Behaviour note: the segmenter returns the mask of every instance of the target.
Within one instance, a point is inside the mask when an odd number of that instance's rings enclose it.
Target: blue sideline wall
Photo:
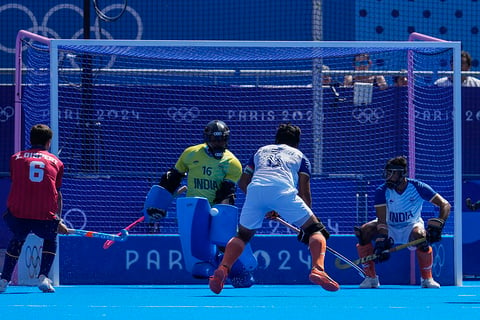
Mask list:
[[[60,236],[60,284],[196,284],[207,283],[206,279],[194,279],[185,269],[180,243],[180,238],[176,235],[132,235],[124,242],[117,242],[105,251],[102,246],[105,240],[99,239],[88,239],[77,236]],[[250,244],[260,264],[254,274],[257,284],[307,284],[311,261],[307,247],[298,241],[294,235],[256,235]],[[376,265],[382,284],[410,285],[410,250],[404,249],[393,254],[388,262]],[[454,285],[453,252],[453,237],[444,237],[441,242],[433,245],[435,254],[433,269],[434,277],[443,285]],[[363,280],[354,269],[340,269],[335,266],[335,256],[327,253],[325,266],[329,274],[341,284],[358,284]],[[332,236],[328,242],[330,247],[353,260],[357,259],[355,236]],[[415,268],[415,283],[419,284],[418,264]]]

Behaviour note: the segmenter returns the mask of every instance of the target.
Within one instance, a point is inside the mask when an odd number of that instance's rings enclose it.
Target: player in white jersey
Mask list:
[[[418,239],[426,237],[426,241],[419,244],[416,249],[421,275],[421,288],[437,288],[441,286],[432,278],[433,253],[430,244],[441,240],[441,236],[444,224],[450,213],[451,206],[448,201],[435,191],[427,184],[415,179],[407,178],[407,161],[404,157],[400,156],[388,160],[384,170],[385,183],[378,187],[375,193],[375,207],[377,219],[367,222],[359,228],[355,228],[355,233],[359,240],[357,247],[360,258],[376,253],[379,257],[376,262],[382,262],[389,259],[389,253],[384,252],[393,246],[393,243],[403,244]],[[380,286],[378,277],[375,270],[375,261],[370,261],[362,265],[367,275],[359,288],[376,288]],[[423,201],[429,201],[439,208],[439,217],[428,219],[426,230],[422,216]],[[375,239],[375,246],[371,243]]]
[[[325,227],[313,213],[311,209],[310,170],[310,162],[298,148],[301,131],[299,127],[289,124],[281,124],[277,129],[275,144],[263,146],[252,156],[246,166],[238,184],[241,189],[246,193],[246,199],[241,212],[237,235],[228,242],[222,261],[209,281],[210,289],[218,295],[222,289],[233,264],[239,258],[247,244],[261,225],[266,213],[273,211],[279,214],[288,221],[301,226],[301,231],[298,240],[308,245],[312,258],[312,269],[309,277],[310,281],[321,286],[327,291],[338,291],[339,285],[324,271],[324,261],[326,249],[326,240],[330,236]]]

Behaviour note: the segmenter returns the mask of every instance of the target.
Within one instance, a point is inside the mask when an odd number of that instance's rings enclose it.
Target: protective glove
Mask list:
[[[165,217],[167,213],[165,210],[152,207],[150,207],[146,209],[146,211],[149,217],[151,222],[157,222],[161,220]]]
[[[386,251],[392,247],[394,242],[392,238],[387,235],[383,234],[379,234],[376,239],[375,241],[374,252],[377,257],[374,261],[380,263],[386,261],[390,258],[390,252]]]
[[[428,220],[427,225],[427,230],[426,238],[429,243],[432,243],[440,241],[443,229],[445,222],[443,219],[437,218],[432,218]]]

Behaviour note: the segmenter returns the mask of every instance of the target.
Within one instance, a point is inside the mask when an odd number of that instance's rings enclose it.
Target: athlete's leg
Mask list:
[[[40,290],[47,293],[51,293],[55,291],[52,285],[52,281],[48,277],[56,255],[57,245],[57,232],[59,220],[50,220],[48,221],[37,221],[33,224],[32,231],[38,236],[43,239],[42,257],[38,276],[39,282],[38,286]]]
[[[209,280],[209,286],[212,292],[219,294],[222,290],[226,279],[233,265],[241,255],[246,245],[255,234],[255,230],[251,230],[244,227],[240,225],[237,236],[231,238],[227,244],[225,250],[222,260],[219,266],[215,271],[213,275]]]
[[[13,236],[9,242],[6,252],[5,257],[1,278],[6,280],[10,282],[13,271],[18,260],[21,252],[22,247],[30,231],[30,220],[23,219],[21,220],[15,217],[7,210],[3,218],[6,224],[9,228],[13,234]]]
[[[336,291],[340,288],[339,284],[332,279],[325,271],[324,265],[326,249],[326,234],[328,237],[328,233],[323,225],[313,214],[302,226],[302,231],[308,238],[308,245],[312,259],[312,269],[309,278],[310,281],[321,286],[328,291]]]

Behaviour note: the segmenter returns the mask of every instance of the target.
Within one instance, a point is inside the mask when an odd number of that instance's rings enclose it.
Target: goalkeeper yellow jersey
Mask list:
[[[181,155],[174,167],[181,173],[187,173],[187,185],[188,187],[187,196],[192,197],[202,197],[207,198],[211,205],[213,205],[213,201],[222,181],[227,180],[237,183],[242,173],[242,167],[240,161],[236,158],[234,154],[227,149],[224,153],[222,159],[216,159],[208,154],[207,147],[205,143],[186,148]]]

